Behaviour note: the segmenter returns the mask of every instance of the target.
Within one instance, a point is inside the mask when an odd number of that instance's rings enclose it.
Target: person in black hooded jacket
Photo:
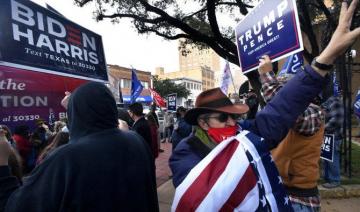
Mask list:
[[[71,95],[68,106],[70,142],[56,150],[25,179],[21,187],[16,178],[10,175],[10,171],[4,158],[8,156],[8,144],[0,140],[0,211],[38,212],[49,211],[159,211],[158,205],[154,167],[150,149],[141,137],[130,131],[123,131],[118,129],[117,110],[114,98],[108,89],[101,83],[90,82],[80,87]]]

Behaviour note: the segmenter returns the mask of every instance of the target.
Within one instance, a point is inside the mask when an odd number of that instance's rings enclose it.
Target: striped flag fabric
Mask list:
[[[196,211],[200,212],[219,211],[293,211],[289,199],[286,194],[280,177],[266,144],[263,139],[247,131],[241,131],[237,136],[227,139],[214,148],[205,158],[192,169],[184,180],[176,189],[175,195],[171,211],[178,212]]]

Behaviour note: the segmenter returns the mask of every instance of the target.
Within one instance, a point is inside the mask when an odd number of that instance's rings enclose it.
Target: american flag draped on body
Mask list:
[[[188,211],[201,211],[205,212],[214,211],[292,211],[291,203],[285,193],[281,179],[265,143],[263,139],[247,131],[243,131],[235,137],[230,138],[222,142],[215,148],[199,163],[194,167],[180,185],[177,187],[172,207],[172,211],[177,211],[181,212]]]

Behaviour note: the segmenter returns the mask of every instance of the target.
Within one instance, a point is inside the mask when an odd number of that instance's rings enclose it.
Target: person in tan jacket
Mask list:
[[[289,131],[287,135],[278,146],[278,147],[271,152],[289,196],[289,198],[295,211],[306,209],[310,211],[316,211],[320,210],[320,199],[317,187],[317,182],[319,178],[319,163],[321,146],[323,142],[324,128],[324,114],[320,106],[313,102],[308,107],[298,118],[294,126]],[[267,66],[260,71],[260,77],[262,84],[262,89],[265,101],[269,102],[291,77],[291,73],[282,76],[276,77],[273,71],[270,59],[266,57]]]

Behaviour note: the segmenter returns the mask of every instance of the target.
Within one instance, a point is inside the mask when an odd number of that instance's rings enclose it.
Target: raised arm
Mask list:
[[[315,66],[307,66],[287,83],[267,105],[263,110],[258,113],[253,123],[249,125],[248,129],[252,130],[262,136],[267,142],[270,149],[275,148],[278,144],[286,135],[288,131],[294,124],[298,116],[303,113],[310,103],[320,92],[325,84],[327,83],[326,76],[328,72],[320,69]],[[333,35],[328,45],[322,53],[317,57],[316,61],[319,63],[330,65],[335,61],[337,57],[344,53],[349,46],[360,36],[360,27],[350,31],[350,27],[354,11],[358,3],[358,0],[354,0],[348,8],[347,3],[343,2],[342,5],[338,26]]]
[[[360,27],[355,28],[351,32],[350,28],[352,21],[353,15],[359,1],[360,0],[353,0],[349,7],[346,1],[343,1],[340,13],[338,25],[329,43],[322,53],[316,58],[317,62],[330,65],[334,63],[334,62],[340,55],[344,54],[347,49],[353,44],[360,35]],[[314,70],[324,77],[327,73],[327,71],[319,69],[313,66]]]

